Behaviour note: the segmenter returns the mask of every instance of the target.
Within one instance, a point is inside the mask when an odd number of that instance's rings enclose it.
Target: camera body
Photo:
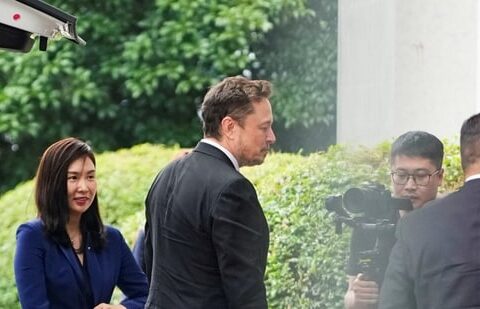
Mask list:
[[[360,188],[355,187],[347,190],[343,195],[331,196],[325,201],[325,205],[328,211],[334,213],[335,217],[336,232],[341,234],[343,223],[353,228],[352,237],[350,241],[350,258],[355,261],[356,265],[354,268],[376,282],[380,285],[383,279],[383,276],[393,244],[395,241],[394,231],[399,217],[399,210],[409,210],[413,209],[411,201],[407,199],[394,198],[389,191],[383,185],[377,184],[369,184]]]
[[[54,39],[64,37],[78,44],[85,45],[85,41],[77,35],[76,26],[77,18],[57,8],[39,0],[2,0],[0,3],[0,48],[14,51],[29,52],[33,45],[36,37],[40,37],[40,50],[46,51],[48,39]]]
[[[343,204],[347,211],[352,214],[361,216],[372,221],[381,220],[387,220],[396,222],[395,217],[399,210],[411,210],[412,206],[410,200],[406,199],[392,197],[390,191],[386,189],[383,185],[377,184],[371,184],[360,188],[351,188],[347,190],[343,196]]]

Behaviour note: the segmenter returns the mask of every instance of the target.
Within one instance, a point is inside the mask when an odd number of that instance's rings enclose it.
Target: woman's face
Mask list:
[[[68,200],[70,215],[80,215],[87,211],[91,205],[95,197],[97,188],[95,167],[92,161],[89,157],[83,157],[72,162],[68,168],[67,177],[67,184]]]

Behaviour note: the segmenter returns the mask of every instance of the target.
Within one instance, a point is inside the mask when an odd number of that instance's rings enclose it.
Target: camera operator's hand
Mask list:
[[[345,307],[348,309],[370,309],[377,308],[378,299],[379,293],[379,289],[377,283],[373,281],[369,281],[363,274],[359,274],[355,277],[349,277],[349,287],[347,292],[345,296]]]

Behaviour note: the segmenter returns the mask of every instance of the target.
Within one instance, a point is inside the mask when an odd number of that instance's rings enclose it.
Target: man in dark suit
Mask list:
[[[397,241],[392,251],[381,291],[379,308],[418,309],[437,309],[480,308],[480,148],[480,113],[466,120],[462,125],[460,147],[462,166],[465,177],[465,184],[460,190],[441,199],[429,203],[424,207],[404,217],[399,223],[397,229]]]
[[[229,77],[211,88],[205,96],[201,109],[204,137],[193,151],[184,157],[169,164],[156,178],[146,198],[145,253],[146,269],[150,284],[149,295],[146,308],[267,308],[264,278],[269,240],[268,226],[253,185],[239,171],[239,167],[261,164],[275,140],[272,128],[272,112],[269,100],[271,86],[269,82],[260,80],[249,80],[243,77]]]

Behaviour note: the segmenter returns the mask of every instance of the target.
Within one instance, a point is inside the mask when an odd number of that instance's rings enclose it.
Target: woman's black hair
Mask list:
[[[70,245],[70,240],[66,230],[66,225],[69,219],[69,210],[67,186],[67,176],[69,166],[76,160],[82,158],[90,158],[95,166],[96,164],[95,156],[90,146],[85,142],[76,138],[69,137],[58,141],[47,148],[43,154],[37,170],[36,177],[35,199],[39,217],[43,221],[46,234],[65,247]],[[105,241],[104,226],[100,215],[97,195],[95,195],[91,205],[86,212],[82,214],[80,225],[81,232],[84,240],[88,236],[94,249],[101,249],[104,245]]]

